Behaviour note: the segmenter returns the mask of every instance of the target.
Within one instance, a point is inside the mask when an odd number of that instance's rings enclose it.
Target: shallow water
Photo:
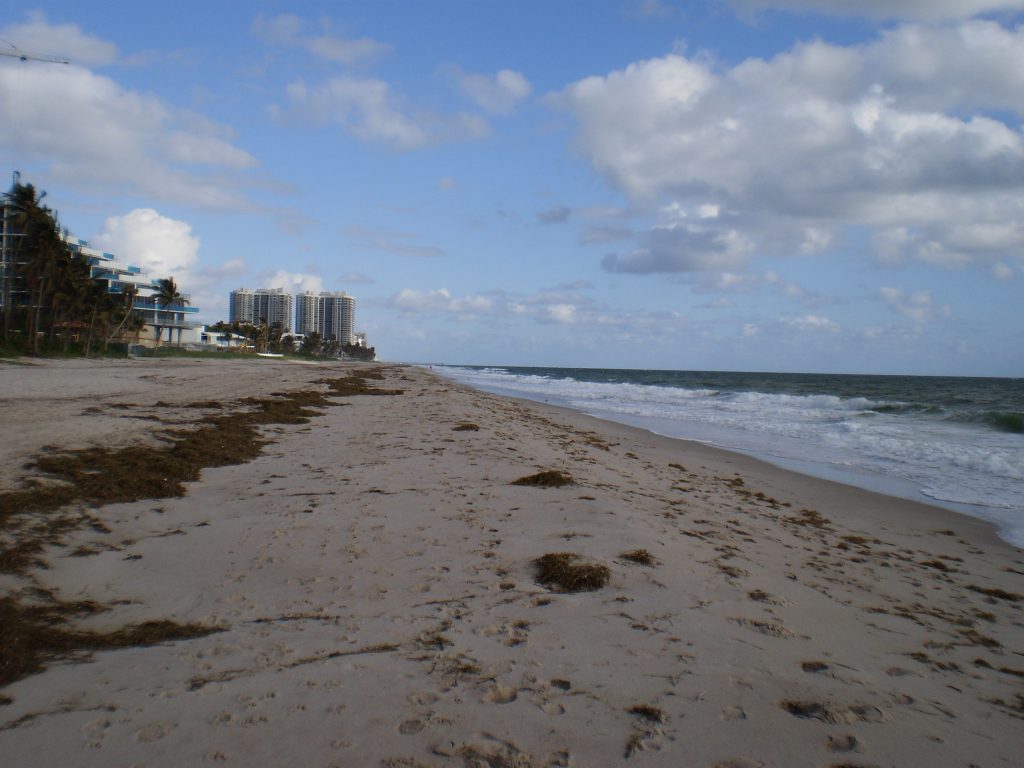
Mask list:
[[[438,366],[435,370],[480,389],[566,406],[598,417],[635,425],[666,436],[689,439],[748,453],[800,471],[903,497],[927,501],[996,523],[1004,539],[1024,547],[1024,379],[752,373],[648,370]]]

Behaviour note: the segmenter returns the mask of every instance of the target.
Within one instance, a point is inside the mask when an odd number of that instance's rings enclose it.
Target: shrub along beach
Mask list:
[[[245,766],[858,766],[1020,766],[1024,712],[1024,552],[1000,540],[988,524],[954,513],[788,472],[747,457],[598,420],[568,410],[481,393],[417,367],[227,359],[0,361],[0,543],[0,756],[10,766],[197,765],[207,761]]]

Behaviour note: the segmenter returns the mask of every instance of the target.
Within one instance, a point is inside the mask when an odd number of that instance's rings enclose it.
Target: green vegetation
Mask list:
[[[112,341],[137,336],[143,325],[142,319],[133,314],[136,296],[133,290],[110,294],[103,283],[92,279],[88,263],[72,251],[61,238],[59,224],[54,212],[43,203],[46,193],[40,193],[30,184],[16,183],[6,196],[6,266],[10,269],[2,284],[3,327],[2,346],[5,354],[90,354],[106,352]]]

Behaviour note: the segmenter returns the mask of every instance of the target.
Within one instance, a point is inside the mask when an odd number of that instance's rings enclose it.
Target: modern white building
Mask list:
[[[293,296],[280,288],[260,288],[253,291],[246,288],[241,288],[230,292],[229,313],[229,321],[255,324],[280,325],[283,333],[292,332]]]
[[[155,299],[159,288],[159,281],[147,276],[141,268],[121,262],[112,254],[91,248],[86,241],[74,237],[65,231],[60,234],[71,253],[88,262],[92,279],[104,283],[107,293],[122,294],[132,285],[137,294],[132,305],[134,314],[141,317],[145,323],[138,337],[138,342],[147,346],[165,343],[180,344],[189,342],[200,325],[190,319],[200,308],[188,305],[191,296],[183,294],[180,302],[165,307]]]
[[[343,292],[323,292],[319,294],[307,291],[296,296],[295,331],[301,334],[316,332],[324,339],[335,339],[344,345],[353,344],[355,340],[354,326],[355,312],[355,298]]]

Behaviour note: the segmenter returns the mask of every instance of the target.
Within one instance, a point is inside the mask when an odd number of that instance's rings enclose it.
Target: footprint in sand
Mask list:
[[[88,746],[92,748],[101,748],[105,732],[111,725],[111,721],[105,718],[100,718],[91,721],[82,727],[81,732],[88,741]]]
[[[137,741],[144,742],[152,742],[162,739],[174,729],[174,725],[162,724],[151,724],[141,728],[135,732],[134,736]]]
[[[398,726],[399,733],[405,735],[410,735],[420,733],[425,727],[426,723],[424,719],[417,718],[413,718],[401,722]],[[429,718],[429,714],[425,717]]]
[[[509,686],[503,686],[499,684],[491,687],[485,694],[483,700],[488,703],[497,703],[502,704],[509,703],[516,700],[518,696],[517,689]]]
[[[829,736],[825,742],[825,748],[830,752],[845,753],[849,752],[860,751],[860,742],[853,735],[842,735],[838,736]]]
[[[721,719],[729,721],[732,720],[745,720],[747,716],[745,712],[740,706],[730,705],[724,708],[721,713]]]
[[[418,692],[411,694],[408,698],[408,700],[415,705],[421,706],[436,703],[440,698],[440,696],[431,692]]]

